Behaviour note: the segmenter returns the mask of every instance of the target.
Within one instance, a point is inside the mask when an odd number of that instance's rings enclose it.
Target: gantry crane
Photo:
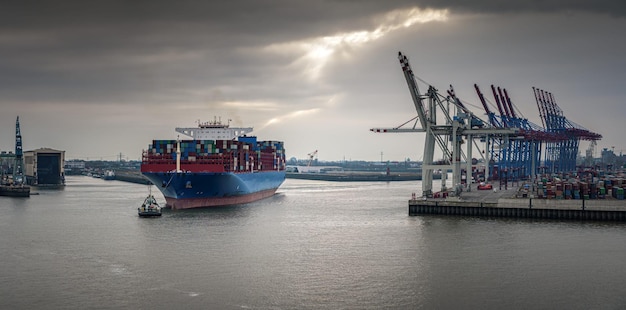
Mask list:
[[[491,124],[495,127],[501,127],[517,128],[521,131],[518,139],[505,140],[491,139],[488,150],[494,160],[498,165],[497,170],[491,163],[485,168],[494,172],[492,179],[510,179],[516,180],[537,174],[537,167],[540,161],[540,156],[543,142],[555,139],[552,135],[546,133],[544,129],[524,118],[520,114],[516,113],[511,99],[505,89],[491,85],[493,96],[500,114],[497,115],[489,109],[485,98],[477,84],[474,84],[476,92],[489,118]]]
[[[578,149],[580,140],[596,141],[601,139],[602,135],[592,132],[585,128],[569,120],[565,117],[563,112],[556,102],[552,93],[533,87],[534,92],[540,116],[547,132],[561,138],[546,144],[546,151],[544,160],[546,169],[551,173],[573,171],[576,169],[576,160],[578,153]]]
[[[514,128],[501,128],[493,127],[481,120],[469,111],[454,94],[452,87],[448,96],[440,95],[435,87],[428,85],[428,89],[424,94],[420,93],[413,71],[406,56],[399,52],[398,58],[416,110],[417,116],[397,127],[391,128],[373,128],[369,131],[386,133],[391,132],[426,132],[422,169],[422,196],[429,197],[433,196],[432,188],[433,170],[442,170],[442,190],[445,190],[445,175],[448,170],[452,170],[455,193],[460,189],[461,179],[461,164],[464,160],[467,165],[467,172],[471,171],[472,146],[475,138],[484,138],[491,135],[503,136],[516,135],[520,129]],[[434,162],[435,143],[443,154],[443,161]],[[416,120],[412,128],[399,128],[414,120]],[[467,152],[463,153],[460,146],[467,141]],[[438,115],[443,116],[443,122],[437,120]],[[467,189],[469,190],[470,183],[468,175]]]
[[[486,157],[486,177],[493,157],[506,172],[505,178],[512,177],[516,179],[535,175],[539,171],[537,167],[541,160],[542,143],[545,143],[545,172],[555,172],[574,171],[576,157],[580,140],[588,140],[595,144],[602,136],[568,120],[556,103],[551,93],[533,88],[543,127],[532,123],[517,113],[506,90],[492,85],[491,89],[496,102],[499,115],[490,110],[478,86],[474,85],[477,93],[488,117],[488,122],[483,121],[468,110],[455,93],[451,85],[447,96],[442,95],[431,85],[427,85],[428,89],[423,95],[419,91],[416,79],[406,56],[399,52],[398,57],[417,113],[415,117],[397,127],[391,128],[371,128],[375,132],[426,132],[422,170],[423,197],[432,196],[432,178],[434,169],[445,171],[452,170],[455,189],[460,189],[461,177],[461,162],[466,161],[467,171],[471,171],[472,145],[476,145],[475,138],[485,142]],[[436,143],[443,154],[443,161],[433,162]],[[468,141],[466,154],[461,151],[461,144]],[[442,176],[442,190],[445,190],[445,172]],[[438,122],[437,115],[443,115],[444,123]],[[413,128],[403,127],[414,120]],[[468,174],[467,190],[470,183]]]

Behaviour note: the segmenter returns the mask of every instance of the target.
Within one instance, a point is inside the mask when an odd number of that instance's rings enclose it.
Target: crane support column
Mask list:
[[[489,151],[490,143],[489,144],[490,138],[488,134],[486,135],[485,136],[485,162],[486,162],[485,167],[485,182],[488,182],[490,173],[490,168],[489,168],[491,160],[491,152]]]
[[[471,142],[472,140],[472,135],[468,133],[467,138],[467,156],[466,160],[467,164],[466,171],[466,191],[471,191],[472,168],[472,149],[473,147]]]
[[[459,122],[455,120],[452,125],[452,135],[453,151],[452,155],[453,173],[453,188],[456,193],[459,186],[461,186],[461,182],[460,155],[461,149],[460,145],[462,140],[458,135],[459,126]]]

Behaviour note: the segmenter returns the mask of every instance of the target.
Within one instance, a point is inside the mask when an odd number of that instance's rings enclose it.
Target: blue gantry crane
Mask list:
[[[490,177],[493,179],[508,179],[515,180],[522,179],[537,173],[537,168],[541,157],[542,143],[547,139],[551,139],[544,132],[543,128],[531,122],[516,112],[514,105],[506,89],[491,85],[492,93],[498,109],[499,115],[489,109],[487,102],[478,85],[474,84],[475,89],[480,100],[490,120],[490,122],[494,127],[513,128],[519,129],[519,135],[515,137],[508,137],[508,141],[500,139],[492,138],[489,149],[488,150],[494,160],[489,163],[492,173]]]
[[[554,173],[575,171],[579,145],[581,140],[596,141],[601,139],[602,135],[592,132],[568,119],[565,117],[563,112],[556,102],[552,93],[533,87],[535,97],[541,120],[547,132],[556,138],[547,143],[545,149],[544,165],[542,167],[542,172],[549,173]]]

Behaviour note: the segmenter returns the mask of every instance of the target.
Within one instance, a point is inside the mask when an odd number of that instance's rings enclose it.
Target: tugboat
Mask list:
[[[138,209],[138,215],[141,217],[149,217],[160,216],[162,215],[161,210],[161,208],[157,202],[154,196],[150,193],[145,199],[143,203]]]

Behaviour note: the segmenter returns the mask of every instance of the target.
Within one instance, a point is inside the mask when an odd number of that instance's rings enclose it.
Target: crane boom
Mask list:
[[[407,57],[400,52],[398,52],[398,58],[400,62],[408,87],[418,115],[419,120],[421,125],[423,129],[427,128],[427,120],[423,102],[421,97],[419,94],[419,90],[412,70]]]
[[[509,107],[509,109],[513,118],[517,118],[517,116],[513,108],[513,105],[511,100],[506,90],[507,89],[503,89],[504,95],[507,103]]]
[[[514,117],[513,116],[506,101],[504,96],[500,87],[497,87],[498,94],[508,118]]]
[[[534,91],[536,101],[543,127],[545,128],[547,127],[545,119],[546,117],[546,113],[544,107],[543,103],[542,105],[542,100],[540,94],[540,90],[533,87],[533,93]]]
[[[486,113],[488,114],[492,113],[489,108],[485,100],[484,96],[480,90],[477,84],[474,84],[475,89]]]
[[[495,118],[495,113],[490,110],[482,93],[479,88],[477,84],[474,84],[475,89],[479,98],[488,117],[490,124],[495,127],[501,127],[498,123]]]

